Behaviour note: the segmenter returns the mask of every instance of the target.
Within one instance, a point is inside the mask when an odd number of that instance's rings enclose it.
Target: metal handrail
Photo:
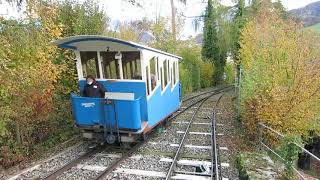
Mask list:
[[[283,158],[277,153],[265,144],[262,142],[261,143],[262,145],[274,154],[283,161],[285,161],[285,159]],[[306,178],[294,167],[292,167],[297,174],[304,180],[306,180]]]
[[[281,133],[268,126],[261,122],[259,123],[258,124],[258,125],[278,135],[278,137],[283,138],[284,138],[284,135]],[[293,142],[291,143],[298,147],[304,152],[311,156],[319,162],[320,162],[320,158],[319,158],[312,153],[295,142]],[[260,140],[260,143],[266,148],[278,157],[283,161],[285,161],[285,159],[283,158],[273,150]],[[293,165],[292,167],[296,172],[302,179],[306,179]],[[261,138],[260,136],[259,138]],[[261,134],[260,135],[261,137]]]
[[[279,137],[283,138],[285,136],[279,132],[264,124],[260,122],[259,124],[258,122],[259,125],[273,132],[279,136]]]
[[[311,156],[319,162],[320,162],[320,158],[319,158],[309,151],[301,146],[295,142],[292,142],[292,143],[301,149],[303,149],[301,150]],[[284,136],[284,135],[268,126],[264,125],[266,124],[260,123],[259,124],[259,125],[264,127],[280,136],[282,139]]]

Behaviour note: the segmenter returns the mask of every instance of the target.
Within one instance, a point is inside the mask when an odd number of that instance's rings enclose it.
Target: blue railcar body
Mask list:
[[[165,88],[163,92],[161,92],[161,87],[158,87],[155,91],[153,95],[149,98],[148,103],[148,107],[147,111],[148,117],[148,122],[152,127],[159,123],[160,121],[164,119],[169,115],[176,111],[180,106],[181,103],[179,93],[180,93],[179,89],[180,83],[178,83],[175,87],[171,88],[170,84]]]
[[[115,92],[131,92],[135,94],[135,100],[132,101],[128,100],[115,100],[115,107],[108,105],[104,105],[105,118],[109,127],[110,121],[114,127],[116,121],[114,112],[115,112],[119,121],[119,128],[137,130],[141,130],[141,122],[146,121],[151,128],[174,112],[180,107],[180,82],[172,88],[168,85],[162,93],[160,86],[156,87],[155,91],[147,101],[145,91],[145,82],[116,82],[98,81],[102,84],[110,91]],[[102,107],[104,99],[98,98],[89,98],[72,95],[72,99],[73,111],[75,115],[76,124],[80,127],[103,125]],[[82,91],[86,81],[81,80],[80,83],[80,89]],[[117,108],[116,112],[113,108]]]
[[[178,65],[180,57],[158,50],[134,43],[113,38],[98,36],[74,36],[53,42],[60,47],[74,50],[77,62],[77,71],[79,79],[79,83],[80,95],[71,94],[71,101],[73,114],[76,126],[82,129],[85,138],[112,143],[117,139],[121,142],[134,142],[140,139],[143,135],[148,133],[156,126],[165,120],[176,111],[178,110],[181,104],[181,85],[179,80]],[[97,78],[96,80],[108,90],[104,98],[83,97],[82,93],[86,83],[85,77],[89,72],[94,73]],[[139,71],[141,77],[137,79],[133,76]]]
[[[107,91],[114,92],[133,93],[134,93],[134,98],[136,99],[140,99],[140,105],[141,109],[146,109],[147,107],[146,94],[145,87],[146,89],[145,82],[133,82],[115,81],[111,81],[111,82],[107,80],[98,80],[98,82],[102,84],[107,90]],[[80,92],[83,92],[84,87],[86,83],[86,81],[84,80],[80,80],[79,82],[80,88]],[[143,120],[147,120],[147,112],[145,111],[141,111],[141,115],[140,115]]]
[[[98,128],[103,127],[105,123],[108,129],[111,126],[114,130],[118,126],[119,129],[124,129],[128,130],[137,131],[141,129],[140,99],[130,100],[115,100],[109,104],[106,103],[107,99],[97,98],[80,97],[78,96],[72,95],[71,99],[72,103],[73,112],[77,127],[88,128]]]

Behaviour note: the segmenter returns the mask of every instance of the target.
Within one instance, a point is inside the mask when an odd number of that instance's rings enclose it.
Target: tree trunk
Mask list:
[[[173,40],[176,41],[176,29],[175,14],[175,8],[173,0],[170,0],[171,4],[171,10],[172,16],[171,20],[172,26],[172,32]]]

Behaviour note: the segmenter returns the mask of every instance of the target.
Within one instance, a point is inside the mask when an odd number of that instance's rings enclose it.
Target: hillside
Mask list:
[[[307,6],[301,8],[290,10],[289,13],[290,13],[296,17],[300,19],[304,22],[304,26],[306,27],[314,25],[318,23],[320,23],[320,1],[319,1],[307,5]]]
[[[318,23],[316,24],[308,27],[305,29],[312,29],[320,33],[320,23]]]

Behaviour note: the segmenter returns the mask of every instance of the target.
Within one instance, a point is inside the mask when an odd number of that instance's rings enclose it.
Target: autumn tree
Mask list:
[[[6,20],[0,16],[0,24],[1,28],[0,35],[0,164],[6,167],[15,163],[28,156],[33,155],[36,150],[34,147],[40,143],[47,144],[53,144],[70,137],[74,133],[73,128],[69,98],[70,92],[78,89],[77,86],[77,79],[73,57],[71,53],[67,53],[57,49],[51,42],[63,36],[79,34],[95,34],[104,32],[106,23],[104,14],[99,14],[98,7],[93,5],[91,1],[86,4],[77,4],[65,2],[61,4],[49,1],[40,1],[26,1],[27,9],[25,18],[18,20]],[[94,24],[87,23],[92,20]]]
[[[235,56],[237,59],[237,54],[240,48],[240,33],[245,24],[246,20],[245,19],[245,1],[243,0],[238,0],[238,2],[236,6],[237,7],[237,11],[233,21],[234,21],[234,34],[235,44],[234,51],[236,55]]]
[[[301,31],[302,24],[298,24],[293,20],[283,18],[281,12],[273,9],[270,10],[267,6],[263,6],[256,18],[248,22],[243,29],[240,38],[240,59],[243,66],[242,101],[242,115],[245,126],[249,133],[254,134],[257,122],[263,122],[281,132],[305,137],[309,136],[310,131],[319,132],[320,128],[319,124],[320,74],[320,53],[319,49],[320,45],[319,36],[307,31]]]
[[[60,3],[58,8],[59,8],[58,18],[60,22],[64,26],[62,34],[63,36],[82,35],[96,35],[105,33],[108,25],[109,20],[108,18],[98,4],[97,1],[86,0],[82,3],[75,2],[72,0],[65,0]]]
[[[207,60],[211,61],[214,65],[215,69],[214,73],[213,80],[214,85],[221,83],[223,74],[224,72],[225,59],[224,54],[220,52],[218,39],[217,20],[215,9],[214,9],[212,0],[208,0],[207,6],[204,17],[203,39],[202,52],[202,57],[206,60]]]
[[[50,115],[50,120],[47,125],[47,129],[50,133],[50,137],[45,140],[49,141],[51,137],[53,142],[54,143],[65,140],[77,132],[77,129],[73,128],[73,119],[71,113],[71,106],[69,101],[71,92],[79,92],[78,84],[78,80],[76,67],[75,56],[72,51],[63,49],[58,49],[58,55],[53,62],[63,68],[55,85],[55,89],[53,97],[54,108],[52,113]],[[66,37],[76,35],[103,35],[107,30],[109,19],[98,4],[97,1],[92,1],[86,0],[81,3],[71,0],[57,2],[57,19],[62,28],[61,37]]]
[[[55,84],[63,67],[54,64],[54,60],[57,56],[57,51],[55,47],[49,43],[54,39],[60,37],[62,27],[57,18],[57,11],[56,4],[45,4],[36,2],[29,5],[30,10],[27,22],[1,19],[2,30],[0,34],[1,38],[0,63],[0,90],[1,94],[0,99],[0,119],[2,127],[1,130],[1,146],[5,145],[9,142],[14,142],[22,146],[29,147],[25,150],[30,150],[31,145],[35,142],[43,139],[48,133],[44,126],[48,120],[49,114],[53,108],[53,96],[55,88]]]

